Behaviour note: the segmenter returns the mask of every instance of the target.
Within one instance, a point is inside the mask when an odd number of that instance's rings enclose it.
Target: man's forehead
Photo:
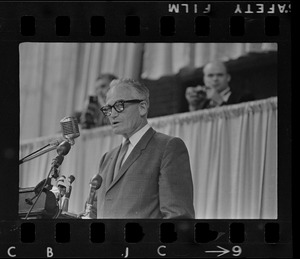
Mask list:
[[[112,88],[111,88],[107,94],[106,102],[110,104],[112,104],[116,101],[124,99],[124,100],[131,99],[133,96],[133,92],[130,88],[121,86],[116,86]]]
[[[210,63],[205,66],[203,70],[204,74],[221,73],[225,74],[226,72],[226,68],[224,64],[222,63]]]

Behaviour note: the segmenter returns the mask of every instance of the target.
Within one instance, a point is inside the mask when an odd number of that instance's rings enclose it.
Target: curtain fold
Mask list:
[[[276,49],[277,45],[270,43],[31,43],[27,42],[20,45],[20,139],[27,139],[50,135],[60,130],[58,121],[67,115],[71,115],[76,111],[80,111],[84,108],[87,96],[94,93],[94,84],[97,77],[102,73],[112,73],[118,77],[158,79],[163,76],[176,74],[184,67],[202,67],[206,62],[216,59],[233,59],[252,51],[267,51],[271,49]]]
[[[94,94],[94,85],[97,78],[101,73],[111,73],[119,77],[139,78],[143,49],[143,43],[32,43],[21,43],[19,47],[20,57],[20,139],[28,139],[52,134],[60,130],[58,121],[67,115],[71,115],[76,111],[80,111],[84,108],[84,104],[88,95]]]
[[[182,138],[186,144],[189,152],[194,188],[194,202],[196,218],[201,219],[277,219],[277,97],[268,99],[222,107],[149,119],[150,125],[158,131]],[[99,162],[102,155],[109,150],[121,143],[121,137],[113,134],[109,126],[88,130],[82,130],[79,138],[75,139],[75,144],[65,158],[61,168],[61,174],[67,176],[72,174],[77,178],[74,182],[69,205],[69,212],[79,213],[83,211],[84,204],[89,192],[89,181],[98,171]],[[32,187],[45,178],[51,164],[52,159],[57,155],[55,150],[35,159],[20,165],[20,187]],[[57,134],[47,137],[23,141],[20,148],[20,158],[47,144],[51,140],[61,137]]]

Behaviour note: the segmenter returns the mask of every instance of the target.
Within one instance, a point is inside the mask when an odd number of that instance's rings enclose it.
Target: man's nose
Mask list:
[[[213,80],[216,81],[219,79],[217,75],[215,75],[214,77],[213,75]]]
[[[112,107],[112,109],[110,117],[115,118],[117,117],[119,113],[113,108],[115,107]]]

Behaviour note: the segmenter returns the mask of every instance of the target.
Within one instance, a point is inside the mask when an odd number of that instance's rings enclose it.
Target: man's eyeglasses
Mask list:
[[[116,102],[112,105],[107,105],[100,108],[100,109],[103,113],[106,116],[110,116],[112,112],[112,108],[113,108],[119,113],[121,113],[125,108],[124,104],[127,103],[139,103],[143,101],[144,100],[134,99],[132,100],[120,100]]]

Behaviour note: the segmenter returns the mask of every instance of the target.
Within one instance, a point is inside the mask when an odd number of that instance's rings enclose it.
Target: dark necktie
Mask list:
[[[123,159],[124,159],[125,154],[126,154],[130,143],[129,139],[126,139],[126,140],[122,145],[120,152],[117,159],[114,171],[114,175],[113,180],[115,179],[121,167]]]

